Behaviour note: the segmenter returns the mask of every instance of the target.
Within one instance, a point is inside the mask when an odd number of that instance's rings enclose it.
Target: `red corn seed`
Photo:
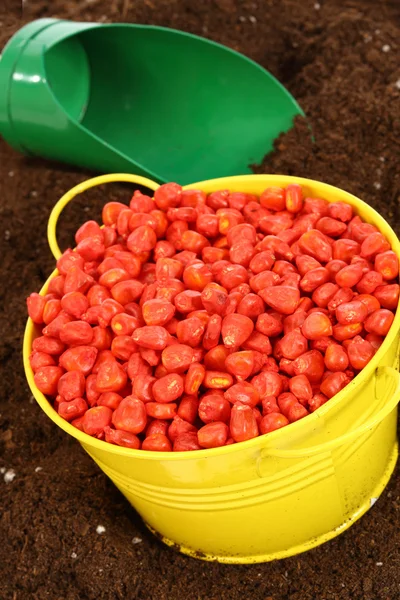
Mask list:
[[[386,285],[378,286],[374,291],[374,296],[377,301],[381,305],[375,307],[374,310],[378,310],[380,307],[387,309],[394,310],[397,308],[399,301],[399,292],[400,288],[399,284],[388,284]]]
[[[226,358],[225,365],[227,371],[237,378],[240,381],[247,379],[253,372],[254,366],[254,351],[242,351],[240,352],[235,352],[231,354]]]
[[[117,392],[122,390],[125,388],[127,381],[127,374],[115,360],[108,360],[101,365],[97,373],[96,384],[97,391],[102,393],[107,392]]]
[[[272,353],[272,347],[269,338],[265,335],[257,331],[253,331],[249,338],[242,344],[243,350],[252,350],[261,352],[264,356],[268,355]]]
[[[348,287],[339,288],[339,289],[328,303],[327,308],[330,312],[334,312],[340,304],[350,302],[354,296],[354,292]]]
[[[375,270],[380,273],[385,280],[389,281],[394,279],[398,277],[399,273],[399,261],[397,256],[391,249],[381,253],[376,254],[375,259]]]
[[[84,415],[88,409],[88,406],[86,402],[83,398],[77,398],[69,402],[61,402],[58,407],[58,413],[61,417],[70,422],[74,420],[84,416]],[[83,424],[81,424],[81,429],[83,432]]]
[[[343,288],[346,287],[351,288],[359,282],[363,276],[363,272],[362,267],[358,264],[353,264],[342,268],[335,276],[335,280],[338,285]]]
[[[214,370],[218,370],[222,371],[225,367],[225,361],[227,357],[230,353],[230,350],[223,345],[219,345],[214,347],[205,354],[204,359],[204,364],[207,369]]]
[[[292,213],[296,213],[300,212],[303,206],[303,202],[302,189],[300,185],[296,184],[291,184],[286,187],[285,194],[285,200],[286,210]]]
[[[184,382],[182,376],[176,373],[169,373],[169,374],[155,381],[152,390],[153,396],[155,401],[161,403],[166,403],[175,401],[183,394],[184,388]]]
[[[178,452],[186,451],[201,450],[202,448],[198,442],[198,437],[197,433],[185,433],[178,436],[175,441],[173,445],[173,452],[179,451]]]
[[[232,314],[225,317],[222,322],[221,332],[224,344],[228,348],[237,348],[243,344],[249,337],[253,331],[254,327],[254,323],[249,317],[238,314]]]
[[[175,343],[170,345],[162,351],[161,358],[163,366],[167,369],[168,372],[175,373],[184,373],[190,366],[193,361],[194,354],[193,350],[189,345]]]
[[[104,406],[109,408],[113,410],[113,411],[117,409],[121,402],[122,402],[123,398],[122,396],[114,392],[106,392],[101,394],[97,401],[98,406]]]
[[[152,390],[153,385],[156,380],[157,379],[146,373],[142,372],[134,378],[132,388],[132,392],[137,398],[146,403],[148,403],[154,400]]]
[[[218,371],[206,371],[205,376],[203,382],[203,386],[207,388],[214,389],[226,389],[230,387],[233,383],[233,378],[229,373]]]
[[[219,421],[227,423],[229,421],[231,413],[231,406],[228,400],[224,398],[224,394],[208,393],[200,399],[198,407],[198,414],[203,423],[209,423]]]
[[[278,412],[271,412],[271,413],[264,415],[260,423],[260,434],[266,434],[281,428],[289,424],[289,420],[285,416]]]
[[[386,309],[379,309],[370,314],[365,321],[364,325],[365,329],[368,333],[373,333],[382,336],[386,336],[389,331],[391,326],[394,319],[394,314],[390,310]]]
[[[57,395],[58,383],[61,377],[64,373],[64,371],[61,367],[57,366],[43,366],[37,370],[34,376],[34,381],[36,386],[42,393],[48,395],[53,396]]]
[[[113,412],[111,409],[105,406],[99,406],[97,407],[89,408],[83,416],[82,422],[82,426],[85,433],[92,436],[96,436],[102,433],[106,427],[110,425]]]
[[[142,348],[139,348],[139,351],[142,357],[149,365],[153,367],[158,365],[161,359],[161,353],[154,350]]]
[[[298,306],[300,299],[300,291],[295,288],[287,286],[274,286],[261,291],[260,294],[264,301],[272,308],[282,314],[288,315],[293,313]]]
[[[364,240],[361,245],[361,256],[365,258],[372,258],[376,255],[390,250],[390,246],[383,234],[377,231],[367,236]]]
[[[145,429],[147,422],[146,408],[143,402],[133,396],[127,396],[122,401],[112,415],[112,423],[117,430],[121,430],[136,434],[140,433]]]
[[[316,229],[317,229],[324,234],[330,237],[338,237],[345,232],[347,228],[346,224],[336,219],[327,216],[320,218],[316,224]]]
[[[316,288],[313,292],[312,296],[312,300],[318,307],[322,308],[326,308],[337,292],[340,288],[337,284],[330,282],[321,285]]]
[[[250,384],[246,382],[240,382],[233,385],[225,392],[225,398],[232,404],[238,402],[254,407],[258,404],[259,400],[259,394],[255,387]]]
[[[59,299],[51,299],[46,302],[43,312],[43,322],[47,325],[53,321],[57,316],[61,310],[61,303]]]
[[[146,437],[142,444],[142,450],[164,452],[168,452],[172,451],[172,446],[170,441],[167,436],[160,434],[153,434],[147,437]]]
[[[290,423],[297,421],[303,418],[309,414],[307,410],[302,404],[298,403],[296,403],[289,408],[288,415],[288,419]]]
[[[384,340],[384,338],[383,337],[376,334],[370,333],[368,333],[365,337],[365,339],[371,343],[375,350],[376,351],[379,349],[382,344]]]
[[[204,379],[206,371],[204,366],[199,363],[192,363],[189,367],[185,380],[184,389],[185,393],[189,395],[197,395],[200,387]]]
[[[128,361],[133,353],[137,351],[137,345],[129,335],[121,335],[114,338],[111,343],[111,351],[116,358],[124,361]],[[100,349],[106,349],[105,347]]]
[[[138,326],[138,319],[126,313],[119,313],[112,318],[110,326],[112,330],[116,336],[130,336]]]
[[[29,358],[30,365],[34,373],[41,368],[47,366],[55,366],[55,362],[54,358],[50,355],[44,352],[36,351],[31,354]]]
[[[266,396],[262,401],[262,412],[263,416],[264,416],[271,413],[279,413],[280,411],[279,407],[276,400],[275,396]]]
[[[349,359],[347,353],[341,345],[337,344],[330,344],[327,348],[325,354],[324,360],[326,368],[330,371],[336,372],[337,371],[345,371],[349,364]]]
[[[300,286],[301,290],[307,293],[312,292],[320,286],[329,282],[330,278],[330,274],[328,270],[323,267],[318,267],[320,268],[313,269],[307,272],[303,277],[300,282]]]
[[[177,404],[172,402],[167,404],[156,402],[147,402],[145,406],[146,411],[148,416],[158,419],[168,420],[173,419],[176,414]]]
[[[358,336],[352,339],[347,348],[348,357],[351,367],[357,370],[361,370],[365,367],[374,355],[376,351],[372,344],[368,341]]]
[[[241,300],[237,308],[237,313],[248,317],[253,320],[257,319],[258,316],[264,312],[265,306],[263,301],[257,294],[249,293]]]
[[[207,424],[200,428],[197,434],[198,440],[198,444],[203,448],[214,448],[224,446],[228,438],[229,433],[229,429],[226,423],[220,422],[213,422]]]
[[[201,342],[205,330],[205,326],[201,319],[197,317],[190,317],[181,321],[177,325],[177,336],[178,340],[181,344],[185,344],[193,347],[197,347]]]
[[[289,381],[289,388],[291,393],[294,394],[301,404],[306,405],[313,395],[311,385],[309,381],[305,375],[298,375],[293,377]]]
[[[322,394],[324,394],[327,398],[331,398],[339,392],[349,383],[349,379],[344,372],[336,372],[328,375],[321,384],[320,388]]]
[[[85,378],[82,372],[78,371],[70,371],[62,375],[58,381],[57,392],[68,402],[79,397],[83,397],[85,390]]]
[[[358,283],[356,287],[358,292],[362,294],[372,294],[378,286],[383,283],[383,278],[381,274],[376,271],[373,270],[366,272]]]
[[[360,323],[354,323],[356,324],[341,325],[337,325],[333,326],[333,336],[337,341],[342,342],[350,339],[356,335],[359,335],[363,329],[363,325]]]
[[[302,332],[299,327],[292,331],[287,333],[280,339],[275,347],[275,352],[280,355],[287,359],[293,360],[302,354],[308,349],[308,345],[307,338]],[[306,321],[311,317],[307,317]]]
[[[219,344],[220,337],[222,325],[222,319],[220,315],[213,315],[209,320],[206,327],[203,339],[203,346],[205,350],[210,350]]]
[[[219,283],[225,288],[229,291],[233,288],[243,283],[247,283],[249,276],[247,271],[244,266],[239,265],[235,265],[229,264],[222,268],[219,278]]]
[[[209,267],[203,263],[195,263],[187,266],[183,273],[183,282],[190,290],[201,291],[206,287],[206,285],[212,282],[213,276],[211,271]]]
[[[294,406],[299,404],[298,400],[294,394],[290,392],[284,392],[278,396],[277,401],[280,410],[282,414],[288,418],[290,409]]]
[[[110,427],[105,427],[104,430],[105,436],[105,440],[110,443],[123,447],[134,449],[140,449],[141,443],[139,438],[134,434],[129,432],[113,429]]]
[[[68,323],[64,324],[60,331],[60,340],[64,343],[70,346],[79,346],[90,345],[93,339],[93,331],[91,327],[87,322],[83,321],[73,321]]]
[[[198,410],[199,402],[197,398],[193,396],[183,396],[179,404],[179,407],[177,413],[181,418],[188,422],[192,424],[194,423],[198,415]]]
[[[283,380],[281,376],[277,372],[269,371],[264,371],[254,377],[251,381],[252,386],[255,388],[258,393],[261,400],[268,396],[272,396],[277,397],[282,393],[283,387]]]
[[[168,333],[163,327],[157,326],[144,326],[135,330],[132,337],[135,343],[139,346],[145,348],[156,350],[163,350],[167,346],[168,338]]]
[[[348,324],[361,323],[365,320],[368,315],[368,310],[365,304],[358,300],[354,300],[348,303],[343,303],[337,307],[335,313],[338,323],[344,325]]]
[[[306,339],[311,340],[317,340],[323,337],[327,336],[331,336],[333,331],[331,322],[328,316],[327,316],[321,312],[313,312],[307,316],[301,328],[302,333]]]
[[[311,350],[295,359],[293,364],[295,375],[299,375],[304,374],[309,380],[311,384],[318,383],[322,378],[324,371],[324,359],[322,354],[316,350]]]
[[[235,442],[245,441],[257,437],[259,433],[257,421],[253,410],[250,406],[237,403],[232,408],[230,422],[230,432]]]
[[[326,236],[316,229],[312,229],[306,232],[300,237],[298,242],[300,249],[303,253],[307,254],[320,261],[325,263],[329,261],[333,258],[332,251],[332,247],[328,241]]]
[[[309,401],[308,406],[310,412],[314,412],[324,404],[328,401],[328,399],[324,394],[318,393],[313,396],[313,398]]]
[[[67,249],[63,254],[57,261],[57,268],[60,274],[65,276],[71,267],[76,266],[80,267],[82,270],[84,263],[84,261],[82,257],[71,249]]]

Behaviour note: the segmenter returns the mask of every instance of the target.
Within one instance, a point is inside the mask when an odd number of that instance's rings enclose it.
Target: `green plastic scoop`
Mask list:
[[[250,59],[217,43],[183,32],[159,27],[129,24],[78,23],[53,19],[42,19],[30,23],[15,34],[5,48],[0,61],[0,132],[10,145],[27,155],[37,155],[104,172],[133,172],[160,181],[176,181],[182,184],[218,177],[249,173],[251,163],[259,162],[272,147],[274,139],[292,126],[294,116],[304,113],[285,88],[270,74]]]

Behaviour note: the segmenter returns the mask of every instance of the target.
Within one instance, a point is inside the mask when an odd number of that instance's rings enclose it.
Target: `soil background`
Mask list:
[[[228,566],[198,561],[174,552],[148,533],[135,512],[74,440],[56,428],[37,406],[28,389],[21,364],[21,347],[25,318],[25,296],[40,288],[55,264],[46,245],[46,222],[52,206],[65,191],[92,174],[77,169],[19,155],[0,140],[0,365],[0,600],[359,600],[400,600],[400,481],[398,468],[376,505],[348,531],[336,539],[305,554],[279,562],[249,566]],[[399,233],[400,227],[400,5],[399,0],[201,0],[89,0],[76,2],[61,0],[25,0],[23,10],[19,1],[0,0],[0,48],[23,23],[38,17],[56,17],[79,20],[126,21],[164,25],[206,36],[243,52],[271,71],[296,97],[311,121],[316,141],[312,145],[303,123],[277,141],[275,152],[267,158],[257,172],[287,173],[323,180],[351,191],[378,209]],[[64,248],[72,242],[72,233],[84,220],[98,216],[102,204],[111,197],[129,201],[130,189],[110,185],[79,197],[61,219],[60,238]],[[102,534],[95,532],[98,524],[106,528]],[[259,525],[268,529],[268,522]]]

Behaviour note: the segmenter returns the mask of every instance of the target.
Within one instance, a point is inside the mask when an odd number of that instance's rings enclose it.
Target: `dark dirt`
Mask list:
[[[90,174],[70,168],[20,156],[0,141],[0,255],[1,259],[0,282],[0,358],[2,369],[0,407],[0,468],[15,471],[15,479],[7,484],[0,472],[0,600],[244,600],[395,600],[400,598],[400,481],[397,472],[373,509],[342,536],[306,554],[276,563],[251,566],[228,566],[209,564],[180,555],[147,532],[137,515],[76,442],[55,427],[31,398],[21,366],[21,346],[25,317],[24,297],[41,286],[54,266],[46,241],[46,223],[51,207],[64,192]],[[303,123],[278,141],[273,155],[267,157],[259,171],[295,174],[323,180],[355,193],[374,206],[400,231],[400,4],[395,0],[301,0],[260,0],[256,2],[233,0],[136,0],[94,0],[78,2],[26,0],[22,16],[20,1],[0,0],[0,48],[24,21],[43,16],[106,21],[125,20],[169,26],[207,36],[245,53],[270,70],[295,95],[310,119],[316,142],[312,146]],[[129,199],[129,190],[117,186],[88,193],[75,202],[62,219],[62,241],[66,247],[77,224],[97,213],[109,195]],[[97,524],[107,528],[103,534],[96,533]]]

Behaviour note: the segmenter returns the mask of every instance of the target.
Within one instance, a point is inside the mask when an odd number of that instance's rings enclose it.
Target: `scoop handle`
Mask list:
[[[132,183],[146,187],[154,191],[159,187],[159,184],[147,178],[133,174],[120,173],[110,174],[98,176],[87,180],[75,186],[60,198],[53,208],[48,221],[47,234],[48,242],[52,253],[57,261],[62,254],[57,242],[56,233],[57,223],[61,213],[67,204],[71,201],[78,195],[96,186],[114,182],[127,183]]]
[[[392,381],[386,386],[387,394],[391,396],[381,409],[370,417],[365,423],[354,429],[325,443],[311,446],[307,448],[293,449],[288,450],[284,449],[270,449],[266,448],[258,460],[261,461],[270,457],[285,458],[292,459],[311,456],[331,451],[356,438],[364,434],[369,430],[378,425],[395,409],[400,400],[400,374],[395,368],[387,366],[381,366],[376,369],[375,378],[381,374],[385,375]]]

